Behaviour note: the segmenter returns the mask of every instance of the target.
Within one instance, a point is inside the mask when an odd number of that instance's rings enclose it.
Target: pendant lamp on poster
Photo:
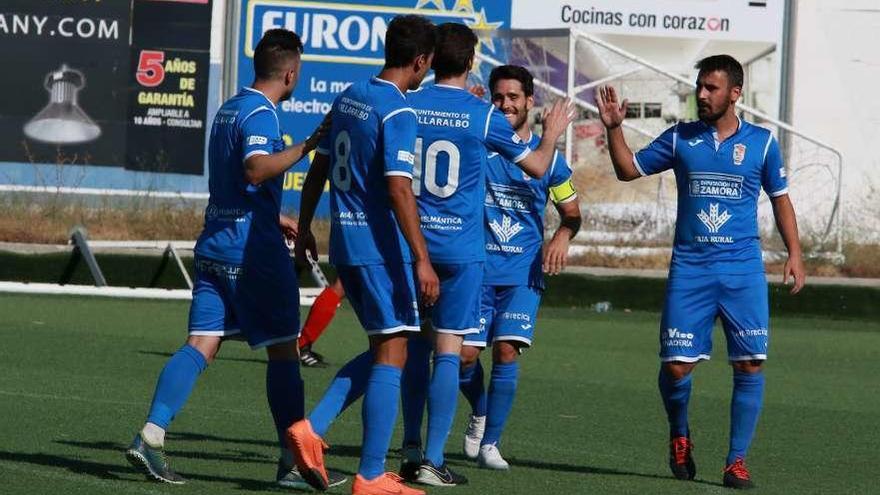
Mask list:
[[[85,143],[98,138],[101,134],[101,129],[85,112],[78,104],[78,92],[85,87],[86,80],[81,71],[62,65],[58,70],[50,72],[44,80],[44,86],[49,94],[49,103],[34,117],[24,127],[24,133],[28,138],[45,143],[60,145],[71,145]]]

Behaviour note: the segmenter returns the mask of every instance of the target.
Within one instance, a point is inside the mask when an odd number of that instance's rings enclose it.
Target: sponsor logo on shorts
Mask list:
[[[744,338],[751,337],[768,337],[768,330],[765,328],[758,328],[756,329],[745,329],[734,332],[736,336]]]
[[[693,347],[694,345],[693,341],[694,337],[694,333],[683,332],[675,328],[667,328],[663,337],[664,345],[668,347]]]
[[[532,325],[530,324],[523,324],[519,326],[521,326],[522,330],[528,330],[532,328]]]
[[[529,322],[531,321],[531,317],[528,313],[520,312],[504,312],[500,314],[500,318],[511,320],[519,320]]]
[[[262,145],[267,144],[268,140],[268,138],[264,136],[254,135],[248,137],[247,144],[250,145]]]

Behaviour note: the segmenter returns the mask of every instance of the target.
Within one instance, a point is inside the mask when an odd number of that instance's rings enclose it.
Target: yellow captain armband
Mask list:
[[[552,201],[557,204],[566,202],[573,199],[578,195],[570,178],[561,184],[550,187],[549,191]]]

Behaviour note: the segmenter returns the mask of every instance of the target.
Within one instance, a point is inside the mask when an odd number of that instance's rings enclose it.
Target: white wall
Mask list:
[[[794,48],[791,78],[791,122],[795,127],[836,147],[844,154],[844,217],[847,230],[867,240],[880,241],[880,158],[877,149],[880,144],[880,0],[798,0],[794,22]]]

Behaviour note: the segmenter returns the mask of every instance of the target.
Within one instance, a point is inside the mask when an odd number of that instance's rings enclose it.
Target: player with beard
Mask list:
[[[786,173],[778,143],[769,130],[741,120],[734,109],[742,91],[743,69],[739,62],[729,55],[715,55],[699,61],[696,87],[699,121],[672,125],[648,146],[635,154],[627,146],[621,126],[626,114],[627,100],[620,102],[613,87],[602,87],[596,93],[602,122],[607,129],[610,154],[618,180],[627,181],[673,169],[676,179],[678,195],[676,230],[660,330],[660,370],[658,382],[670,426],[669,466],[675,478],[689,480],[695,477],[692,436],[688,421],[688,405],[691,389],[691,373],[698,362],[710,359],[712,330],[717,317],[721,319],[727,341],[728,359],[733,369],[733,389],[730,414],[730,444],[723,474],[724,486],[749,489],[754,486],[744,460],[754,434],[762,406],[764,387],[763,363],[767,359],[769,327],[768,292],[758,232],[757,203],[762,188],[770,198],[776,223],[789,254],[782,271],[785,283],[793,277],[792,295],[800,291],[806,281],[795,214],[788,192]]]

